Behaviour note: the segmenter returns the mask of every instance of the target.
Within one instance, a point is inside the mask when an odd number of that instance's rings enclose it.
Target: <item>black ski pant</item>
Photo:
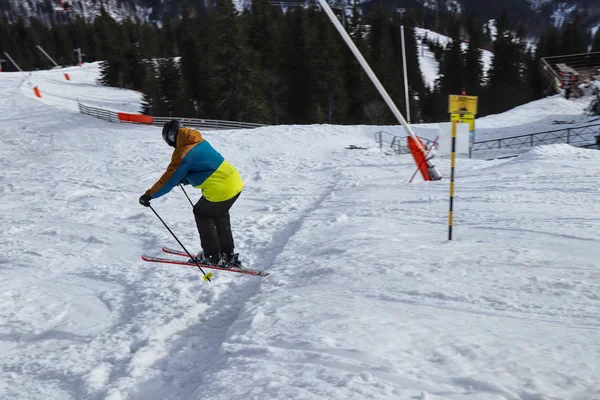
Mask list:
[[[231,199],[221,202],[211,202],[202,197],[195,205],[193,209],[196,222],[200,238],[201,246],[204,252],[205,256],[219,259],[220,251],[231,255],[234,250],[234,241],[231,230],[229,210],[238,198],[241,193]]]

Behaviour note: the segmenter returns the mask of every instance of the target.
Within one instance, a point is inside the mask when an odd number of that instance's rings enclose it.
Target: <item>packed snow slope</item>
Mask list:
[[[515,159],[488,162],[462,159],[457,162],[454,241],[447,241],[448,181],[407,183],[415,168],[410,157],[386,156],[374,145],[372,133],[388,127],[342,126],[275,126],[252,130],[206,132],[205,137],[241,172],[247,186],[231,213],[237,248],[246,264],[271,272],[265,279],[215,271],[213,283],[204,282],[196,268],[144,263],[141,254],[161,255],[160,246],[178,246],[151,211],[138,205],[138,197],[158,178],[170,160],[170,149],[162,142],[159,127],[107,123],[69,110],[74,98],[83,94],[95,104],[124,101],[134,108],[139,94],[96,87],[89,78],[92,69],[71,72],[72,82],[58,82],[53,71],[35,74],[42,93],[47,79],[62,89],[38,101],[18,74],[0,73],[0,223],[0,275],[0,399],[106,399],[110,400],[385,399],[599,399],[600,341],[600,152],[559,145],[536,148]],[[151,203],[188,248],[200,250],[191,208],[183,193],[177,190]],[[448,177],[449,160],[437,158],[436,165]],[[197,200],[199,193],[192,189],[187,191]],[[348,144],[366,148],[349,150]]]

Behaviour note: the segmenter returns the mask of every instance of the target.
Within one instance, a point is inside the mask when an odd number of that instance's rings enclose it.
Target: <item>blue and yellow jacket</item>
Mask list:
[[[240,175],[236,168],[230,164],[206,141],[198,131],[188,128],[180,128],[177,135],[176,146],[170,163],[166,171],[162,176],[146,193],[153,199],[165,195],[180,183],[188,183],[197,188],[201,189],[203,197],[212,202],[226,201],[234,197],[242,191],[243,183]]]

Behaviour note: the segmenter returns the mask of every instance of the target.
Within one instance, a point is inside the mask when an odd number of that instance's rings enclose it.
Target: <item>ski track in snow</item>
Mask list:
[[[204,282],[195,268],[148,264],[140,260],[140,254],[160,255],[160,246],[177,244],[152,213],[137,204],[138,197],[159,177],[170,160],[170,151],[160,139],[160,128],[108,123],[72,112],[83,89],[91,105],[126,103],[126,111],[134,111],[139,103],[138,93],[95,87],[96,67],[88,65],[81,69],[69,69],[73,82],[63,83],[56,71],[37,73],[32,78],[48,98],[37,101],[19,74],[1,74],[0,85],[8,94],[0,99],[0,215],[2,223],[0,265],[3,282],[0,297],[0,398],[39,399],[464,399],[594,399],[600,397],[597,381],[600,336],[599,207],[600,152],[557,145],[538,148],[512,160],[458,160],[455,207],[455,241],[447,241],[448,181],[407,184],[415,165],[409,157],[384,156],[373,142],[374,131],[400,131],[399,127],[282,126],[243,131],[206,132],[205,137],[242,172],[246,187],[231,213],[237,249],[249,265],[272,272],[266,279],[216,272],[212,283]],[[176,190],[152,204],[192,252],[200,248],[188,200]],[[508,127],[540,119],[540,109],[555,110],[563,101],[552,97],[481,121],[491,135],[499,135]],[[435,159],[437,167],[448,177],[448,159]],[[369,149],[345,150],[349,143]],[[425,132],[432,126],[415,126]]]

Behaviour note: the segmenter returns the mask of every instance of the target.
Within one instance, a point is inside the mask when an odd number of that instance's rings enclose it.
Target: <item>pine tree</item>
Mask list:
[[[463,56],[461,47],[462,45],[462,41],[460,37],[460,27],[458,23],[455,23],[452,28],[451,35],[451,39],[444,53],[442,64],[440,66],[440,84],[441,94],[443,98],[447,98],[448,95],[459,94],[464,90]]]
[[[183,82],[190,96],[189,101],[195,105],[194,110],[194,115],[201,117],[205,117],[205,112],[204,105],[207,100],[203,95],[206,91],[205,89],[207,80],[202,72],[203,66],[203,62],[206,62],[206,55],[202,53],[199,36],[199,18],[193,16],[191,10],[184,1],[182,8],[182,18],[179,27],[178,33],[179,47],[181,52],[180,63]]]
[[[481,46],[482,46],[482,36],[481,29],[477,27],[473,20],[471,18],[467,23],[467,30],[469,37],[469,41],[468,46],[464,55],[464,68],[465,72],[464,77],[464,87],[468,95],[478,96],[481,90],[483,75],[483,66]]]
[[[146,77],[147,69],[141,56],[139,49],[139,42],[135,42],[124,49],[123,54],[123,63],[124,69],[121,71],[122,87],[138,91],[142,91]]]
[[[74,47],[65,25],[58,25],[52,27],[51,34],[48,35],[48,39],[52,41],[51,47],[55,56],[55,59],[59,64],[64,65],[74,64],[73,62],[74,58],[74,54],[72,50]]]
[[[158,79],[157,86],[158,98],[154,102],[153,111],[155,115],[177,117],[175,116],[187,116],[189,111],[188,107],[189,103],[185,100],[185,93],[178,66],[172,58],[163,58],[158,61]]]
[[[307,11],[303,8],[295,8],[285,14],[282,26],[282,53],[281,76],[287,81],[287,97],[289,100],[287,110],[287,120],[281,122],[292,123],[309,123],[310,105],[309,95],[310,91],[307,84],[309,75],[308,56],[305,45],[307,30],[311,27],[305,22]]]
[[[560,32],[556,28],[552,27],[540,35],[540,39],[536,50],[536,54],[539,58],[556,56],[561,54],[560,43]]]
[[[180,54],[178,46],[177,34],[176,25],[170,18],[166,17],[162,21],[162,26],[159,32],[160,34],[157,40],[159,52],[156,56],[163,58],[168,57],[172,57]]]
[[[5,71],[14,71],[14,66],[8,61],[6,56],[4,54],[4,50],[10,54],[12,51],[12,40],[10,39],[11,31],[10,27],[6,19],[6,16],[0,13],[0,69],[3,69]]]
[[[402,99],[402,87],[400,83],[395,80],[394,61],[390,32],[390,17],[387,11],[382,5],[378,5],[375,9],[370,22],[371,28],[368,38],[369,52],[367,59],[375,74],[386,89],[391,98]],[[376,124],[388,124],[396,122],[393,115],[373,85],[366,87],[365,100],[365,114],[369,123]]]
[[[155,24],[146,23],[142,23],[140,29],[140,46],[139,51],[143,58],[147,60],[158,56],[160,52],[159,47],[158,39],[160,36],[160,28]]]
[[[532,94],[533,98],[538,99],[547,94],[555,93],[554,85],[548,85],[543,76],[540,70],[542,64],[541,59],[545,57],[550,57],[560,55],[560,33],[556,28],[552,27],[551,28],[543,32],[540,37],[537,47],[535,51],[535,55],[529,66]]]
[[[268,0],[251,0],[251,13],[246,13],[248,21],[248,29],[249,43],[252,49],[257,53],[260,60],[260,68],[264,85],[264,92],[267,97],[272,123],[278,124],[284,116],[284,111],[287,101],[285,97],[286,88],[280,75],[282,59],[281,54],[282,50],[281,47],[282,39],[279,24],[281,17],[281,9],[271,6]]]
[[[217,118],[226,120],[256,122],[269,122],[269,117],[264,94],[262,90],[263,86],[259,72],[259,60],[254,51],[245,45],[237,13],[231,0],[216,0],[216,23],[219,28],[216,41],[220,45],[214,57],[215,69],[211,81],[211,95],[215,105]]]
[[[572,21],[567,24],[561,38],[561,54],[574,54],[585,53],[587,52],[586,39],[586,35],[584,31],[580,14],[576,13]]]
[[[55,65],[49,61],[37,48],[36,46],[42,44],[44,38],[51,36],[45,24],[40,20],[33,17],[29,19],[29,26],[27,30],[29,35],[31,42],[30,46],[32,46],[31,51],[33,55],[33,65],[29,68],[34,68],[41,65],[48,65],[49,68],[51,68]]]
[[[534,67],[533,63],[535,58],[533,52],[528,47],[524,26],[520,25],[518,29],[514,40],[520,61],[519,64],[519,72],[521,80],[520,89],[518,92],[515,106],[529,102],[534,99],[533,90],[533,84],[534,76],[539,73],[538,69]]]
[[[27,26],[23,18],[19,17],[16,23],[11,28],[11,35],[9,36],[12,42],[12,46],[10,46],[13,54],[11,55],[23,70],[31,70],[37,66],[41,66],[45,64],[45,60],[40,59],[41,55],[35,46],[39,41],[32,30]]]
[[[142,101],[142,113],[148,115],[159,115],[155,113],[160,110],[159,102],[160,98],[158,79],[158,72],[156,63],[153,61],[146,62],[146,78],[144,82]]]
[[[94,21],[94,31],[98,44],[96,55],[101,61],[99,65],[100,73],[100,81],[105,85],[119,87],[121,82],[120,75],[120,71],[123,66],[120,54],[120,46],[117,44],[119,40],[118,35],[121,31],[120,27],[102,6],[99,14]]]
[[[76,48],[80,48],[83,55],[83,61],[96,61],[96,49],[98,45],[95,33],[94,34],[93,24],[88,23],[80,16],[76,16],[67,26],[67,31],[73,45],[72,51]],[[77,54],[73,51],[73,59],[75,63],[77,60]]]
[[[353,124],[360,123],[364,121],[365,100],[364,95],[366,91],[365,87],[372,84],[352,52],[349,49],[342,51],[343,57],[345,88],[348,101],[345,123]],[[361,53],[365,55],[366,49],[366,44],[364,39],[365,33],[365,29],[362,19],[356,0],[353,5],[351,17],[349,19],[347,29],[354,43]]]
[[[308,21],[311,26],[305,45],[308,56],[309,79],[311,90],[311,122],[318,123],[327,123],[340,122],[344,115],[346,107],[341,50],[342,41],[325,14],[314,8],[309,8],[308,13]]]
[[[94,55],[95,59],[100,60],[104,60],[118,51],[118,47],[116,34],[119,30],[119,26],[115,20],[111,17],[103,6],[102,6],[97,17],[94,19],[93,26],[95,41],[98,45]]]
[[[522,100],[521,93],[530,86],[524,83],[523,72],[523,62],[520,50],[519,44],[515,43],[515,39],[508,24],[506,13],[504,12],[497,21],[497,37],[493,47],[494,56],[489,73],[489,81],[482,104],[482,108],[483,114],[503,112],[520,104]]]
[[[460,94],[465,90],[466,74],[464,67],[462,48],[462,41],[460,35],[460,25],[456,21],[451,30],[451,39],[443,53],[439,66],[440,76],[436,81],[435,86],[429,98],[426,99],[426,112],[427,118],[433,118],[435,120],[445,120],[448,116],[448,101],[449,95],[455,95]]]

